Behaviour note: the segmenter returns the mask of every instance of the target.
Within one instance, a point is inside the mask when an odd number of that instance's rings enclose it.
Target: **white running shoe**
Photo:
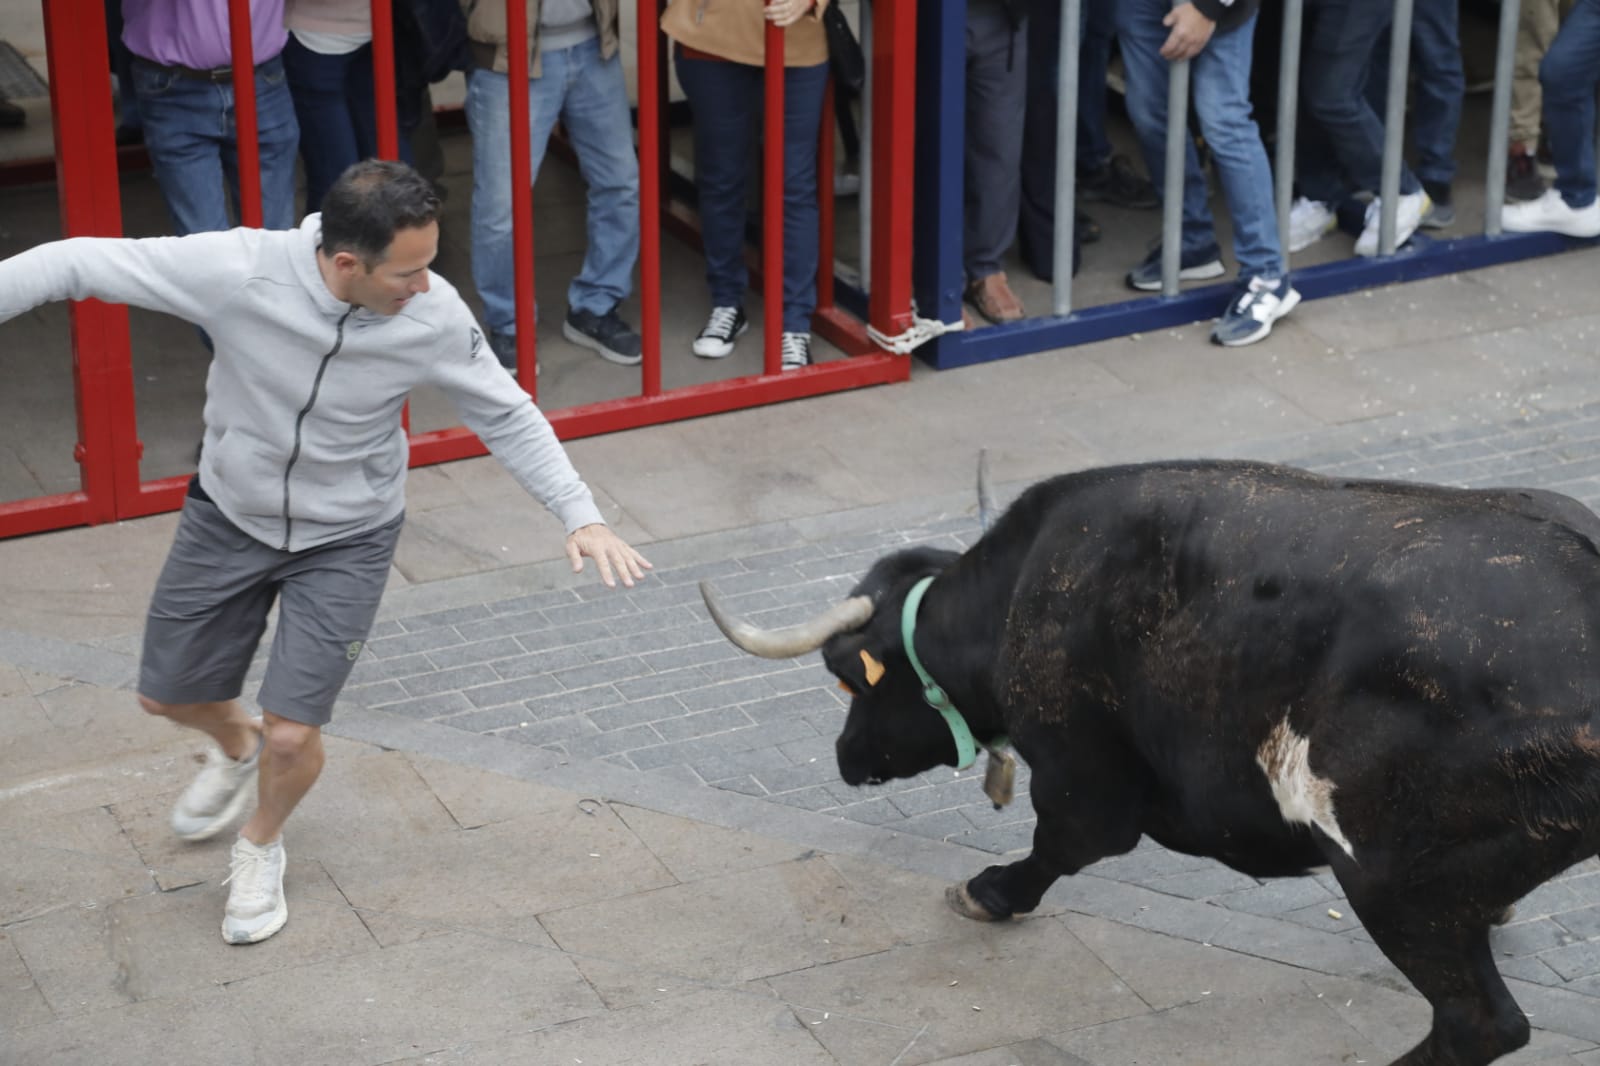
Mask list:
[[[1395,229],[1395,249],[1403,247],[1419,227],[1423,217],[1433,205],[1431,199],[1422,189],[1410,194],[1403,195],[1398,199]],[[1381,219],[1381,198],[1375,198],[1367,205],[1363,230],[1356,242],[1354,250],[1358,256],[1370,257],[1378,254]]]
[[[1289,217],[1288,252],[1299,252],[1333,231],[1337,223],[1336,213],[1328,203],[1298,197],[1293,202]]]
[[[286,856],[281,838],[269,845],[259,846],[241,836],[234,843],[231,854],[231,871],[224,884],[231,884],[222,927],[223,940],[231,944],[257,943],[271,936],[282,928],[287,918],[287,908],[282,885]]]
[[[725,358],[733,353],[736,339],[747,330],[748,322],[741,306],[718,306],[713,308],[704,327],[692,344],[692,352],[701,358],[714,359]]]
[[[1523,203],[1506,205],[1502,212],[1502,226],[1504,230],[1514,232],[1554,232],[1577,238],[1592,238],[1600,235],[1600,198],[1586,207],[1576,209],[1569,206],[1556,189],[1550,188],[1538,199]]]
[[[238,761],[228,758],[214,743],[207,747],[204,767],[179,798],[171,814],[171,825],[178,838],[187,841],[206,840],[218,834],[237,818],[254,795],[263,740],[258,738],[254,752],[247,759]]]

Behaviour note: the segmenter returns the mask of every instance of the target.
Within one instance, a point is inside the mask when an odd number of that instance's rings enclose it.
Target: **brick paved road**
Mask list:
[[[622,594],[591,585],[389,619],[381,623],[356,670],[346,697],[368,708],[540,746],[572,760],[600,759],[631,770],[664,775],[998,854],[1029,846],[1033,821],[1022,772],[1017,803],[997,812],[983,799],[977,781],[982,765],[963,774],[946,769],[877,788],[849,789],[838,780],[831,747],[844,719],[845,701],[815,654],[794,662],[757,660],[734,649],[715,630],[699,601],[695,583],[708,578],[736,611],[769,626],[793,623],[839,600],[876,557],[915,543],[962,549],[978,535],[974,517],[962,514],[816,542],[803,539],[756,554],[661,570],[640,587]],[[1512,484],[1553,488],[1600,504],[1600,404],[1506,422],[1472,423],[1429,432],[1407,432],[1402,419],[1385,423],[1385,433],[1358,425],[1295,440],[1253,445],[1244,453],[1338,474],[1397,477],[1471,486]],[[1183,898],[1365,938],[1331,876],[1263,881],[1146,843],[1133,853],[1097,864],[1095,873]],[[1495,934],[1506,975],[1600,997],[1600,862],[1590,860],[1523,901],[1517,922]]]

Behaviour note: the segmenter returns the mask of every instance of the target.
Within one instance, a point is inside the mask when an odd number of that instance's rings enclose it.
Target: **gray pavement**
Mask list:
[[[172,516],[0,542],[0,1014],[0,1063],[440,1063],[1239,1064],[1387,1062],[1422,1036],[1428,1008],[1374,949],[1329,878],[1259,881],[1148,845],[1056,885],[1035,917],[991,927],[946,911],[941,888],[1028,844],[1028,798],[994,812],[969,771],[853,791],[839,784],[830,751],[845,710],[816,657],[772,664],[735,653],[707,622],[694,585],[707,578],[743,613],[780,624],[836,599],[881,552],[917,542],[962,546],[976,535],[972,482],[976,449],[987,446],[1004,497],[1039,477],[1092,464],[1160,456],[1249,455],[1345,474],[1554,487],[1600,504],[1600,365],[1590,252],[1303,305],[1266,345],[1231,352],[1205,346],[1202,325],[940,374],[919,370],[908,384],[574,442],[570,450],[612,520],[658,567],[639,588],[610,592],[566,570],[557,527],[487,459],[413,471],[410,520],[378,627],[331,729],[329,769],[288,828],[290,925],[262,946],[229,948],[218,937],[227,843],[180,846],[165,832],[166,809],[193,770],[194,742],[135,710],[131,693],[143,604],[172,532]],[[1503,971],[1536,1029],[1533,1046],[1505,1062],[1600,1064],[1600,864],[1588,862],[1530,896],[1494,941]]]

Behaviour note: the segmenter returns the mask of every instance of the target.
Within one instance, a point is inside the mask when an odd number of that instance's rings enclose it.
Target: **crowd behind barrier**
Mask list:
[[[1057,282],[1057,257],[1076,273],[1101,228],[1079,204],[1157,209],[1177,192],[1177,250],[1163,236],[1125,274],[1130,290],[1174,293],[1163,259],[1176,259],[1176,282],[1213,280],[1228,272],[1211,224],[1211,181],[1231,214],[1236,289],[1212,337],[1229,346],[1262,340],[1297,301],[1288,258],[1346,227],[1358,257],[1404,247],[1419,230],[1444,231],[1455,224],[1456,140],[1466,88],[1460,29],[1463,0],[1304,0],[1259,10],[1260,1],[964,0],[962,274],[963,326],[1012,323],[1028,315],[1005,270],[1019,262],[1040,281]],[[820,16],[828,0],[671,0],[659,19],[694,120],[694,160],[710,312],[691,350],[703,359],[726,357],[747,326],[744,213],[760,127],[765,23],[785,29],[783,368],[808,366],[818,249],[816,149],[831,45]],[[527,0],[531,169],[536,178],[550,134],[560,122],[590,189],[587,257],[569,289],[563,336],[617,364],[637,365],[643,343],[617,310],[630,291],[638,253],[638,169],[621,55],[619,0]],[[143,139],[177,234],[225,228],[239,217],[238,158],[230,88],[231,46],[227,0],[105,0],[113,71],[119,76],[119,141]],[[378,154],[370,0],[251,0],[250,21],[264,226],[285,229],[318,207],[323,192],[347,165]],[[472,268],[492,346],[507,367],[516,367],[505,6],[454,0],[392,0],[398,157],[411,163],[431,84],[458,70],[467,76],[466,116],[473,135]],[[1594,172],[1594,88],[1600,65],[1600,0],[1529,0],[1517,6],[1505,167],[1505,231],[1600,236]],[[1268,128],[1279,103],[1263,70],[1288,60],[1270,29],[1289,7],[1299,20],[1292,122]],[[1168,184],[1169,71],[1188,83],[1193,104],[1181,150],[1181,175]],[[1108,78],[1115,56],[1139,162],[1112,147]],[[849,158],[859,154],[849,93],[834,100]],[[1054,219],[1065,183],[1075,223],[1058,248]],[[1062,65],[1071,48],[1073,116],[1064,122]],[[1071,176],[1057,174],[1057,143],[1072,129]],[[1397,173],[1389,234],[1385,232],[1385,167]],[[1292,129],[1293,152],[1278,144],[1279,189],[1266,149]],[[1389,150],[1400,114],[1411,160]],[[22,122],[21,110],[0,101],[0,127]],[[1275,213],[1287,160],[1292,201]],[[1408,48],[1393,47],[1396,18],[1404,19]],[[303,175],[303,199],[296,201],[295,158]]]
[[[1359,285],[1299,269],[1293,258],[1316,245],[1322,262],[1350,236],[1353,259],[1401,264],[1390,277],[1425,276],[1406,256],[1463,231],[1455,193],[1464,166],[1457,143],[1467,89],[1462,19],[1500,20],[1499,64],[1484,231],[1600,236],[1594,160],[1594,88],[1600,73],[1600,0],[1512,0],[1495,8],[1462,0],[1194,0],[941,0],[918,10],[918,64],[939,86],[916,95],[914,127],[893,131],[917,156],[918,182],[954,155],[959,225],[900,226],[916,249],[920,319],[896,318],[904,333],[864,330],[880,347],[901,353],[933,335],[927,360],[940,367],[1214,316],[1213,341],[1230,346],[1260,342],[1299,300]],[[537,366],[528,329],[538,312],[522,272],[517,219],[558,122],[588,190],[585,255],[556,313],[565,340],[621,367],[644,363],[645,397],[660,393],[660,360],[727,358],[746,332],[747,253],[758,170],[779,171],[781,194],[765,206],[765,303],[775,308],[759,346],[768,375],[812,366],[812,332],[832,308],[831,197],[859,193],[864,235],[879,198],[872,187],[872,9],[862,0],[855,25],[869,61],[859,94],[834,90],[829,67],[860,73],[853,57],[831,57],[825,0],[674,0],[655,5],[661,66],[648,72],[641,47],[639,121],[630,111],[618,0],[527,0],[526,5],[436,0],[249,0],[247,20],[226,0],[103,0],[118,94],[117,143],[142,140],[176,234],[224,228],[242,220],[285,229],[318,208],[322,192],[349,163],[380,153],[413,162],[436,181],[429,85],[462,71],[472,159],[470,267],[490,348],[532,393]],[[650,251],[651,205],[640,194],[640,169],[669,170],[658,130],[644,128],[643,80],[665,87],[671,70],[687,97],[705,288],[705,322],[683,351],[659,352],[659,253]],[[1146,254],[1118,264],[1096,263],[1100,204],[1120,212],[1164,210]],[[1130,293],[1159,293],[1170,299],[1074,309],[1071,279],[1084,266],[1115,269]],[[1025,307],[1018,272],[1054,287],[1052,303]],[[1177,305],[1182,286],[1221,279],[1196,303]],[[858,252],[866,295],[877,300],[868,242]],[[949,200],[920,187],[916,210],[942,213]],[[527,102],[516,100],[513,62],[527,64]],[[834,171],[835,118],[845,161],[861,175]],[[623,314],[637,283],[642,328]],[[518,123],[528,124],[527,158],[515,159]],[[233,70],[239,49],[251,54],[244,80]],[[1220,231],[1211,213],[1220,204],[1231,218]],[[936,340],[962,344],[948,360]],[[782,64],[762,66],[782,46]]]

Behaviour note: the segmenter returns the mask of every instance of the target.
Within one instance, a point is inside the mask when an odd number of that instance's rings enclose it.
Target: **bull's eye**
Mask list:
[[[855,689],[846,681],[841,678],[838,682],[838,687],[853,698],[857,695]]]

